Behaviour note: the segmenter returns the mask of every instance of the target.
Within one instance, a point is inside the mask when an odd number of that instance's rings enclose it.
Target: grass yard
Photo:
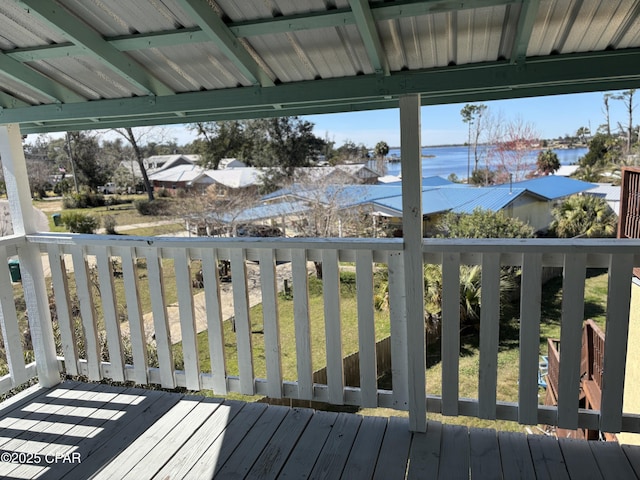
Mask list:
[[[44,212],[47,216],[49,223],[50,231],[55,232],[68,232],[64,225],[56,226],[53,221],[52,214],[57,213],[61,214],[78,212],[83,214],[92,215],[99,218],[100,222],[99,228],[103,227],[102,220],[104,216],[112,216],[116,222],[116,231],[120,227],[137,224],[149,224],[158,221],[163,221],[169,218],[165,216],[146,216],[139,214],[132,203],[126,203],[109,207],[106,206],[91,208],[64,209],[62,199],[57,199],[53,200],[33,200],[34,207]],[[167,225],[155,227],[148,227],[143,229],[133,230],[128,230],[124,233],[130,235],[151,236],[155,235],[173,233],[184,230],[183,226],[178,222],[174,225]],[[147,199],[147,195],[124,195],[119,198],[127,199],[133,201],[141,199]]]

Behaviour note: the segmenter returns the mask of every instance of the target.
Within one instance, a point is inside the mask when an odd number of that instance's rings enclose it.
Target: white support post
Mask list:
[[[401,159],[402,179],[404,256],[406,301],[408,370],[409,390],[409,422],[411,431],[426,432],[426,390],[425,375],[426,361],[424,317],[424,288],[422,252],[423,227],[422,208],[422,189],[420,99],[420,95],[408,95],[400,98]]]
[[[19,248],[19,260],[25,299],[37,370],[40,385],[49,388],[61,382],[59,373],[47,293],[40,252],[36,245],[27,244]],[[37,229],[32,204],[20,129],[17,124],[0,125],[0,158],[2,162],[14,233],[20,235],[35,233]]]

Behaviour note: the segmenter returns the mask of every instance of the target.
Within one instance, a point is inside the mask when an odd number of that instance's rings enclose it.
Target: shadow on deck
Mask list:
[[[127,389],[98,384],[66,382],[53,389],[33,387],[0,405],[0,477],[6,479],[55,478],[145,479],[268,478],[388,479],[419,478],[640,478],[640,448],[624,446],[615,443],[589,442],[462,427],[430,422],[426,434],[411,434],[406,419],[373,417],[246,403],[132,388]]]

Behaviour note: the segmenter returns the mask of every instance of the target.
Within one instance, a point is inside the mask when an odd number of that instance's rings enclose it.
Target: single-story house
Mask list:
[[[171,192],[175,192],[180,189],[194,189],[201,193],[214,184],[217,188],[218,195],[224,196],[231,190],[238,190],[256,187],[261,181],[262,171],[253,167],[237,168],[227,168],[223,170],[206,170],[196,165],[186,164],[149,174],[149,178],[155,190],[165,189]]]
[[[148,173],[161,171],[162,170],[166,170],[181,165],[193,165],[198,163],[200,156],[198,155],[172,154],[174,155],[156,155],[148,157],[144,161]]]
[[[376,184],[380,175],[375,171],[363,164],[342,164],[333,166],[303,167],[295,169],[295,177],[297,182],[304,183],[306,182],[316,184],[321,181],[324,185],[335,184]]]
[[[224,158],[222,159],[221,159],[218,165],[218,169],[244,168],[248,166],[243,162],[234,158]]]
[[[192,182],[202,174],[203,169],[197,165],[191,164],[184,164],[154,172],[148,175],[155,192],[163,189],[174,193],[181,189],[186,189],[190,188]]]
[[[236,191],[250,189],[255,189],[261,182],[263,171],[260,169],[252,167],[246,167],[242,168],[227,168],[220,170],[202,170],[198,176],[194,178],[189,186],[200,192],[204,192],[208,188],[215,185],[216,193],[220,196],[225,196],[231,191]]]

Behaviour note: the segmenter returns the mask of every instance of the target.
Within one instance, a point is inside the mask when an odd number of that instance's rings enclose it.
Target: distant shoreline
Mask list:
[[[467,145],[463,144],[442,144],[438,145],[429,145],[421,146],[420,149],[433,148],[437,148],[456,147],[467,148]],[[544,149],[548,148],[553,149],[578,149],[589,148],[584,146],[570,146],[572,147],[564,146],[560,146],[556,145],[556,146],[551,145],[546,147],[539,147],[540,149]],[[389,149],[392,150],[396,149],[398,150],[402,147],[398,146],[390,146]],[[481,146],[486,144],[478,144]]]

